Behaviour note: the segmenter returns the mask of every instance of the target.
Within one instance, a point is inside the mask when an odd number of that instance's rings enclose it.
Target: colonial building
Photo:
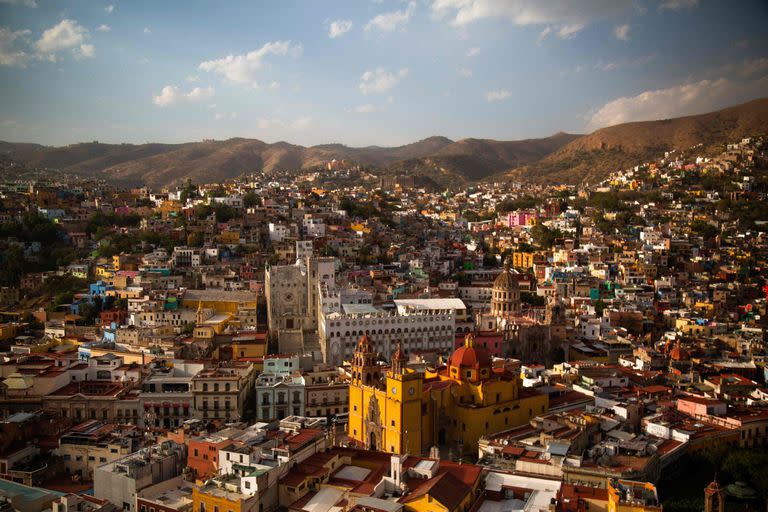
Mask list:
[[[192,380],[193,408],[196,419],[216,419],[229,422],[234,421],[240,421],[245,411],[247,399],[253,387],[255,373],[253,364],[245,362],[229,361],[220,363],[217,367],[201,370]]]
[[[313,334],[317,328],[318,314],[318,297],[319,283],[332,288],[335,284],[335,272],[337,260],[333,258],[321,257],[322,258],[307,257],[299,260],[293,265],[267,266],[265,273],[265,290],[267,305],[268,328],[272,341],[277,341],[280,353],[303,353],[312,351],[316,344]]]
[[[519,282],[511,268],[510,262],[506,259],[503,271],[497,276],[493,284],[489,312],[477,314],[476,323],[480,331],[496,331],[504,334],[504,356],[518,358],[524,363],[536,363],[548,365],[564,360],[567,350],[567,330],[564,305],[556,299],[549,299],[543,318],[523,312]]]
[[[446,446],[462,452],[476,452],[480,436],[519,426],[548,409],[548,397],[523,388],[519,375],[504,368],[494,368],[488,351],[474,345],[473,335],[469,334],[465,339],[465,344],[453,353],[446,368],[433,372],[419,373],[406,367],[404,354],[398,346],[389,368],[376,363],[377,356],[367,335],[361,337],[354,355],[350,388],[349,437],[368,449],[397,453],[424,454],[434,445]]]

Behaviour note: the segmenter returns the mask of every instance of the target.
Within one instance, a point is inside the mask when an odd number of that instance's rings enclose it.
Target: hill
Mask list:
[[[489,140],[467,139],[456,142],[444,137],[432,137],[410,144],[394,147],[373,146],[353,148],[338,143],[306,147],[280,142],[270,144],[254,139],[236,138],[220,141],[215,140],[180,144],[106,144],[95,142],[58,147],[0,142],[0,154],[33,168],[49,168],[82,175],[107,176],[119,182],[157,186],[178,183],[190,179],[196,182],[212,182],[225,180],[248,172],[304,169],[318,167],[333,159],[344,159],[361,165],[389,168],[389,172],[433,172],[435,166],[444,168],[449,182],[473,181],[510,168],[537,160],[578,136],[558,134],[550,138],[507,142]]]
[[[684,150],[701,143],[706,151],[746,136],[768,134],[768,98],[764,98],[710,113],[663,120],[627,123],[601,129],[572,141],[533,164],[517,168],[505,175],[511,179],[523,179],[541,182],[565,183],[594,182],[614,171],[620,170],[657,157],[667,151],[675,149]]]
[[[238,138],[176,144],[106,144],[95,142],[53,147],[31,144],[0,142],[0,158],[9,159],[33,168],[49,168],[78,174],[108,177],[119,182],[157,186],[179,183],[189,178],[196,182],[216,182],[250,172],[305,169],[318,167],[333,159],[343,159],[360,165],[377,167],[384,173],[402,173],[425,177],[443,186],[461,186],[469,182],[486,179],[503,179],[558,183],[595,182],[610,173],[654,158],[671,149],[686,149],[699,143],[711,149],[744,136],[768,133],[768,97],[711,113],[664,120],[628,123],[600,129],[588,135],[560,133],[545,138],[508,141],[469,138],[456,141],[443,137],[432,137],[410,144],[394,147],[371,146],[356,148],[338,144],[328,144],[306,147],[283,142],[269,144],[255,139]]]

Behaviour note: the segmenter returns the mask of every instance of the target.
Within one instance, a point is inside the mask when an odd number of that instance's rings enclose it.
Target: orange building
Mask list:
[[[217,474],[219,467],[219,451],[229,446],[233,443],[229,438],[213,437],[195,437],[188,440],[188,456],[187,465],[192,470],[195,477],[202,480]]]

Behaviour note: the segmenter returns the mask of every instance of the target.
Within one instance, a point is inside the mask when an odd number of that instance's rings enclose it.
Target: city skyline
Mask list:
[[[762,96],[768,88],[768,39],[760,29],[768,10],[761,2],[741,3],[737,9],[707,1],[671,0],[656,2],[550,2],[459,0],[308,3],[286,1],[276,5],[164,3],[160,6],[142,2],[40,3],[29,1],[0,1],[0,90],[4,99],[0,113],[0,140],[59,145],[92,140],[111,142],[178,142],[211,138],[250,137],[272,142],[282,140],[304,145],[338,142],[354,146],[403,144],[435,135],[511,140],[546,136],[561,130],[579,134],[622,122],[673,117],[710,111]]]

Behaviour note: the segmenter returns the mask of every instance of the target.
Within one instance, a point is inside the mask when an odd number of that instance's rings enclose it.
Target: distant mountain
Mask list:
[[[512,141],[500,141],[485,139],[463,139],[446,146],[433,153],[415,160],[403,162],[397,165],[407,170],[409,165],[433,170],[462,181],[473,181],[485,178],[516,167],[538,161],[547,155],[580,137],[580,135],[569,134],[561,132],[547,138]]]
[[[609,174],[658,157],[670,149],[685,150],[701,143],[705,150],[719,150],[725,144],[747,136],[768,134],[768,98],[764,98],[710,113],[663,120],[627,123],[600,129],[590,134],[578,138],[556,150],[539,161],[527,166],[522,166],[506,174],[510,179],[523,179],[542,182],[564,183],[595,182]]]
[[[431,137],[414,143],[396,147],[373,146],[354,148],[337,143],[306,147],[280,142],[270,144],[254,139],[236,138],[220,141],[208,141],[177,144],[104,144],[96,142],[50,147],[34,144],[0,142],[0,158],[13,160],[31,167],[56,169],[72,173],[104,177],[128,183],[144,183],[154,186],[177,184],[189,178],[198,183],[220,181],[251,172],[316,168],[336,158],[381,169],[385,173],[402,173],[424,176],[438,184],[457,186],[483,179],[514,179],[541,182],[573,183],[598,180],[610,173],[658,156],[666,150],[685,149],[700,143],[707,147],[718,146],[743,136],[768,133],[768,97],[712,113],[666,120],[628,123],[601,129],[587,135],[560,133],[545,138],[514,141],[501,141],[471,138],[453,141],[444,137]]]

